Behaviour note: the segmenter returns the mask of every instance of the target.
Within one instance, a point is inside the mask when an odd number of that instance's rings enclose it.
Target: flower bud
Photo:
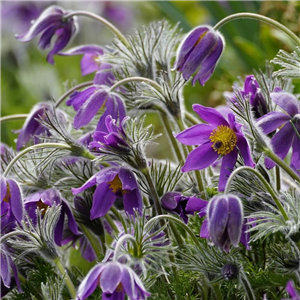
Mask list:
[[[239,271],[237,265],[230,263],[226,264],[225,264],[222,269],[222,273],[223,277],[227,280],[231,280],[237,278]]]

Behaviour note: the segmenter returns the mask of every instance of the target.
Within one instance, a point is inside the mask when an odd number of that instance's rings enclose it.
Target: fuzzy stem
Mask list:
[[[158,91],[161,93],[162,93],[162,89],[160,85],[154,81],[150,79],[143,77],[131,77],[123,79],[116,83],[110,88],[110,92],[114,91],[114,90],[120,86],[121,86],[129,82],[134,82],[134,81],[147,83],[148,84],[152,86]]]
[[[275,154],[268,148],[266,149],[264,149],[265,154],[286,172],[292,178],[299,183],[300,183],[300,178],[286,163]]]
[[[71,12],[63,17],[66,19],[70,18],[74,16],[85,16],[93,19],[101,23],[105,26],[119,38],[127,48],[131,48],[129,43],[125,36],[117,29],[114,25],[104,18],[98,15],[91,12],[85,11],[75,11]]]
[[[0,119],[0,123],[2,123],[10,121],[19,120],[26,119],[28,116],[28,114],[16,114],[14,115],[10,115],[1,117]]]
[[[56,257],[53,261],[57,267],[61,274],[64,278],[66,284],[72,298],[72,299],[76,299],[76,290],[65,268],[61,262],[59,258],[60,257]]]
[[[5,170],[3,174],[3,177],[6,177],[14,164],[24,155],[32,150],[40,148],[57,148],[69,150],[73,149],[71,147],[71,146],[63,144],[57,143],[42,143],[44,144],[40,144],[34,145],[25,149],[16,156],[11,161]]]
[[[184,113],[184,117],[193,125],[199,125],[197,124],[202,123],[200,119],[198,119],[191,114],[190,112],[186,111]]]
[[[242,271],[241,281],[247,296],[247,299],[250,300],[256,300],[255,296],[253,292],[253,290],[247,278],[245,273],[243,272]]]
[[[110,214],[106,214],[105,217],[105,218],[109,224],[112,229],[113,229],[116,234],[120,233],[119,232],[119,231],[116,225],[113,220],[109,215]]]
[[[137,243],[134,237],[133,236],[129,234],[125,234],[119,239],[116,245],[113,257],[113,261],[116,262],[118,258],[119,253],[124,242],[127,241],[127,240],[131,242],[134,248],[134,252],[136,255],[137,251]]]
[[[281,187],[281,183],[280,170],[278,166],[276,164],[275,169],[275,177],[276,187],[277,191],[280,191]]]
[[[64,99],[78,89],[84,88],[85,87],[90,86],[94,84],[93,81],[87,81],[89,82],[85,82],[77,85],[73,87],[64,93],[57,101],[54,106],[56,108],[61,104]]]
[[[227,182],[224,194],[229,194],[229,190],[235,176],[239,173],[243,171],[247,171],[251,172],[257,176],[266,188],[268,192],[269,192],[281,213],[283,217],[286,221],[290,219],[289,218],[286,213],[281,203],[277,197],[273,189],[272,188],[265,179],[259,172],[254,169],[250,167],[244,166],[242,166],[233,171],[230,176]]]
[[[271,25],[281,30],[285,33],[300,47],[300,39],[289,29],[280,23],[272,19],[258,14],[252,13],[237,13],[228,16],[223,19],[216,24],[213,29],[215,30],[219,30],[224,24],[233,20],[240,19],[253,19],[261,21]]]
[[[102,256],[103,256],[102,250],[98,241],[97,241],[92,233],[85,225],[81,224],[80,223],[80,228],[90,243],[97,257],[98,258]]]

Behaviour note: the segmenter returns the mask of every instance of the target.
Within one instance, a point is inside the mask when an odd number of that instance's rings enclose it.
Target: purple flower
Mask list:
[[[272,147],[276,155],[283,159],[285,158],[291,146],[292,148],[292,153],[291,164],[292,168],[298,172],[300,172],[300,137],[299,139],[300,131],[300,113],[299,102],[295,96],[286,92],[280,92],[276,93],[271,93],[271,97],[274,102],[286,112],[271,112],[263,116],[257,120],[257,124],[261,127],[264,133],[268,134],[274,131],[278,128],[280,128],[278,132],[272,137],[271,142]],[[265,162],[267,168],[272,168],[276,163],[266,157]]]
[[[231,242],[235,248],[239,243],[241,238],[242,230],[244,219],[243,209],[241,201],[237,196],[233,195],[219,195],[213,197],[209,202],[207,209],[207,215],[208,229],[210,238],[216,246],[228,252]]]
[[[16,181],[12,179],[5,178],[2,176],[0,177],[1,189],[1,230],[5,232],[11,230],[14,226],[16,222],[21,223],[24,215],[24,211],[22,197],[20,188]]]
[[[44,49],[50,47],[52,37],[55,36],[57,37],[53,49],[49,53],[47,57],[47,63],[54,64],[53,56],[59,52],[67,45],[71,38],[75,33],[77,29],[73,18],[65,19],[65,17],[68,13],[61,8],[57,6],[52,6],[43,11],[43,12],[26,33],[20,35],[16,35],[17,39],[22,42],[27,42],[31,40],[36,37],[39,33],[43,33],[42,34],[39,41],[39,48]]]
[[[182,143],[188,145],[200,145],[190,153],[182,169],[183,173],[194,170],[200,170],[206,168],[211,165],[220,157],[222,157],[222,163],[220,172],[219,187],[220,192],[224,190],[227,180],[233,169],[237,160],[238,153],[240,153],[244,161],[245,165],[253,167],[254,163],[251,157],[248,144],[241,130],[242,125],[235,121],[235,117],[232,113],[228,114],[228,122],[216,109],[202,106],[203,105],[195,104],[193,106],[194,111],[197,112],[202,119],[211,124],[199,124],[187,129],[175,136]]]
[[[5,289],[2,292],[2,284],[3,284],[5,288],[12,288],[11,287],[12,284],[11,271],[13,271],[15,281],[17,285],[19,292],[22,293],[22,292],[18,276],[18,274],[16,266],[12,259],[12,258],[6,246],[2,243],[0,249],[0,262],[1,270],[0,274],[1,282],[1,298],[5,293]]]
[[[79,231],[72,212],[67,202],[63,199],[58,191],[54,189],[47,189],[47,190],[34,193],[25,198],[24,201],[25,208],[33,222],[36,223],[37,221],[36,209],[39,208],[43,217],[48,207],[55,205],[61,205],[61,214],[55,228],[54,234],[54,238],[56,245],[61,246],[66,244],[73,238],[69,236],[64,236],[65,219],[67,216],[68,222],[68,227],[74,235],[78,236],[81,234]]]
[[[75,129],[78,129],[85,126],[89,124],[101,108],[104,108],[105,110],[98,122],[96,130],[99,131],[105,131],[106,129],[105,120],[106,116],[111,115],[113,119],[118,119],[121,121],[126,116],[126,112],[124,104],[122,100],[118,96],[113,93],[110,93],[109,88],[103,85],[99,85],[99,79],[104,79],[98,77],[103,76],[100,74],[94,81],[95,85],[84,90],[80,92],[76,92],[72,94],[65,104],[72,105],[75,111],[77,111],[73,124]]]
[[[124,130],[124,125],[128,118],[123,119],[120,126],[117,126],[116,121],[111,115],[107,115],[105,121],[106,131],[96,131],[93,136],[93,141],[89,144],[89,148],[95,148],[101,150],[101,149],[106,150],[110,150],[112,149],[122,153],[127,153],[131,151],[128,143],[127,142],[128,139]]]
[[[292,280],[289,280],[286,286],[286,290],[292,298],[289,299],[293,300],[300,300],[300,294],[298,293]],[[281,299],[284,300],[289,300],[287,299]]]
[[[134,173],[130,170],[124,167],[109,167],[102,170],[89,179],[84,185],[79,188],[71,188],[74,195],[78,194],[91,187],[97,185],[96,189],[93,196],[93,204],[90,213],[90,218],[93,219],[103,217],[109,210],[117,198],[123,199],[124,209],[128,214],[134,215],[134,209],[137,209],[140,213],[142,209],[142,197]]]
[[[132,9],[121,4],[124,4],[122,3],[114,3],[110,1],[104,1],[104,5],[103,16],[107,19],[111,21],[119,27],[123,29],[128,29],[134,19],[134,17],[132,13]]]
[[[104,54],[103,50],[100,46],[96,45],[82,45],[84,46],[80,46],[72,48],[64,52],[57,53],[60,55],[64,56],[68,56],[77,55],[83,54],[83,56],[80,63],[82,75],[84,76],[91,73],[95,72],[99,69],[100,65],[100,56]]]
[[[102,300],[124,300],[126,294],[133,300],[144,300],[151,294],[147,292],[143,284],[140,279],[132,269],[125,265],[118,262],[114,262],[101,263],[92,268],[87,275],[80,285],[78,289],[77,296],[77,300],[83,300],[89,297],[94,291],[98,285],[102,290]]]
[[[200,85],[204,85],[206,81],[210,78],[221,55],[224,47],[224,40],[220,33],[216,31],[210,26],[199,26],[191,31],[179,47],[174,69],[181,72],[184,79],[188,80],[193,73],[197,72],[192,82],[193,86],[198,79]]]
[[[185,196],[178,192],[167,192],[161,199],[161,204],[164,209],[170,212],[178,215],[183,219],[186,224],[188,223],[188,219],[187,214],[192,214],[195,212],[199,212],[202,208],[206,206],[208,202],[203,200],[196,197],[191,197]]]

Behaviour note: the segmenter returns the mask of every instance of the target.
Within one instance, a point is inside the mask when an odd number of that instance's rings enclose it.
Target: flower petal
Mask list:
[[[244,161],[244,164],[247,166],[254,167],[255,165],[255,164],[252,159],[250,152],[250,149],[248,143],[246,139],[242,134],[236,133],[237,141],[237,145],[240,153]]]
[[[74,92],[66,102],[66,105],[70,106],[72,105],[75,111],[78,111],[83,104],[93,95],[96,90],[96,89],[95,85],[84,90],[79,92],[77,91]]]
[[[122,270],[119,263],[114,262],[110,262],[105,265],[105,267],[100,278],[100,286],[103,292],[106,293],[110,293],[112,294],[117,288],[121,281],[122,277]]]
[[[295,96],[293,94],[285,92],[276,92],[270,94],[272,100],[292,117],[297,114],[299,113],[299,102]]]
[[[271,112],[257,119],[257,125],[262,129],[265,134],[268,134],[274,131],[283,124],[284,124],[290,120],[290,118],[287,114],[280,112]]]
[[[236,147],[233,151],[228,154],[223,156],[222,161],[220,173],[219,182],[219,191],[224,191],[227,181],[234,168],[237,158],[238,153],[236,149]]]
[[[122,285],[124,288],[126,293],[130,298],[131,299],[137,299],[138,296],[137,291],[135,284],[134,275],[133,271],[128,267],[127,266],[123,266],[122,269],[122,277],[121,281]]]
[[[11,196],[11,208],[12,212],[16,219],[19,223],[22,221],[24,213],[23,203],[20,189],[18,185],[15,181],[11,179],[7,179],[7,181],[9,185]]]
[[[138,186],[134,173],[131,170],[121,167],[119,173],[119,177],[122,183],[122,189],[126,191],[130,191],[139,187]]]
[[[138,212],[141,214],[142,210],[142,197],[140,192],[139,189],[135,189],[131,191],[129,191],[124,193],[123,197],[124,209],[128,214],[133,215],[134,215],[134,209],[139,211]]]
[[[298,135],[295,136],[295,137],[292,145],[293,149],[291,161],[291,166],[296,172],[300,173],[300,139]]]
[[[1,272],[1,278],[3,282],[4,286],[5,286],[8,288],[10,287],[11,279],[10,266],[9,257],[5,250],[3,249],[1,249],[1,266],[0,264]]]
[[[215,126],[224,125],[229,127],[229,125],[225,118],[222,115],[222,114],[215,109],[210,107],[206,107],[202,105],[198,104],[194,104],[193,106],[193,110],[206,122]]]
[[[195,212],[199,212],[207,206],[209,202],[196,197],[190,197],[188,201],[185,209],[187,212],[191,212],[193,213]]]
[[[178,203],[178,201],[176,201],[175,196],[181,196],[181,193],[177,192],[167,192],[161,199],[161,204],[164,209],[169,210],[167,211],[173,210],[177,207]]]
[[[182,168],[182,172],[186,172],[194,170],[200,170],[205,168],[209,166],[219,157],[218,153],[214,151],[212,147],[212,143],[207,143],[202,145],[190,152],[184,165]]]

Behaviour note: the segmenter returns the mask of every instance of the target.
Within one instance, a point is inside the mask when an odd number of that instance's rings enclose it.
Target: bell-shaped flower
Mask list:
[[[135,300],[144,300],[151,295],[146,290],[142,282],[135,272],[129,267],[125,265],[118,262],[113,261],[111,262],[101,263],[92,268],[79,286],[77,294],[77,300],[83,300],[88,298],[94,291],[98,285],[102,291],[102,300],[125,300],[126,293],[130,299]]]
[[[43,216],[48,208],[54,205],[61,205],[60,216],[56,225],[54,233],[54,241],[59,247],[68,243],[72,237],[68,236],[64,236],[65,220],[67,218],[67,228],[70,229],[73,234],[78,236],[81,235],[76,224],[74,216],[70,207],[66,201],[62,197],[58,191],[54,189],[49,189],[37,192],[27,196],[24,200],[25,209],[35,225],[37,219],[36,208],[40,209]]]
[[[93,204],[90,213],[90,218],[93,219],[103,217],[109,210],[117,199],[123,200],[124,210],[131,215],[134,215],[134,211],[136,208],[141,214],[142,208],[142,196],[137,183],[134,173],[130,169],[123,167],[108,167],[110,168],[105,168],[93,176],[82,186],[78,188],[71,188],[74,195],[78,194],[91,187],[97,185],[93,195]]]
[[[235,247],[237,247],[240,241],[242,233],[242,229],[244,221],[244,217],[243,208],[241,201],[237,196],[233,195],[219,195],[213,197],[209,202],[207,209],[207,213],[208,229],[210,238],[216,246],[226,251],[228,251],[231,243]]]
[[[70,49],[66,51],[58,53],[60,54],[58,55],[66,56],[79,55],[83,55],[83,56],[80,63],[81,68],[81,72],[83,76],[95,72],[99,70],[100,64],[100,56],[104,54],[103,48],[97,45],[82,45]]]
[[[20,223],[23,219],[24,215],[24,207],[20,188],[16,181],[12,179],[6,178],[0,175],[1,191],[1,228],[2,232],[8,232],[14,227],[16,222]]]
[[[201,85],[204,85],[207,80],[212,76],[216,65],[224,49],[224,40],[220,33],[209,26],[203,25],[205,26],[200,26],[194,29],[188,34],[179,47],[176,58],[174,69],[181,72],[184,79],[188,80],[192,74],[196,72],[196,74],[192,81],[193,85],[198,80]]]
[[[179,215],[187,225],[188,221],[188,214],[194,214],[194,212],[199,212],[202,208],[206,206],[208,202],[199,198],[193,196],[189,197],[190,196],[185,196],[178,192],[168,192],[161,198],[161,202],[162,208],[163,208],[169,212]]]
[[[298,99],[292,94],[285,92],[279,92],[277,93],[271,93],[271,99],[285,112],[274,111],[263,116],[257,120],[257,125],[260,126],[265,134],[269,134],[279,128],[275,135],[271,138],[271,144],[274,152],[282,159],[284,159],[288,153],[290,148],[292,147],[291,167],[299,173],[300,167],[300,107]],[[267,168],[271,168],[275,166],[275,162],[266,157],[265,162]]]
[[[254,163],[251,157],[248,143],[241,129],[242,125],[235,121],[235,117],[232,113],[228,114],[228,122],[216,109],[203,106],[198,104],[194,104],[193,108],[203,120],[211,124],[199,124],[191,127],[176,135],[176,138],[182,143],[186,145],[199,145],[197,148],[190,152],[184,165],[181,171],[186,172],[194,170],[200,170],[211,166],[220,156],[222,159],[219,182],[219,190],[223,191],[229,176],[234,168],[239,152],[242,157],[246,166],[254,167]]]
[[[50,47],[53,36],[56,36],[57,38],[54,45],[52,49],[47,56],[47,60],[49,64],[54,64],[53,56],[62,50],[69,42],[72,36],[76,33],[77,27],[75,23],[74,18],[70,18],[66,19],[65,17],[68,13],[60,7],[56,6],[51,6],[44,10],[43,12],[26,33],[20,35],[16,35],[17,39],[22,42],[27,42],[35,38],[38,34],[42,33],[39,42],[39,48],[44,49]]]

